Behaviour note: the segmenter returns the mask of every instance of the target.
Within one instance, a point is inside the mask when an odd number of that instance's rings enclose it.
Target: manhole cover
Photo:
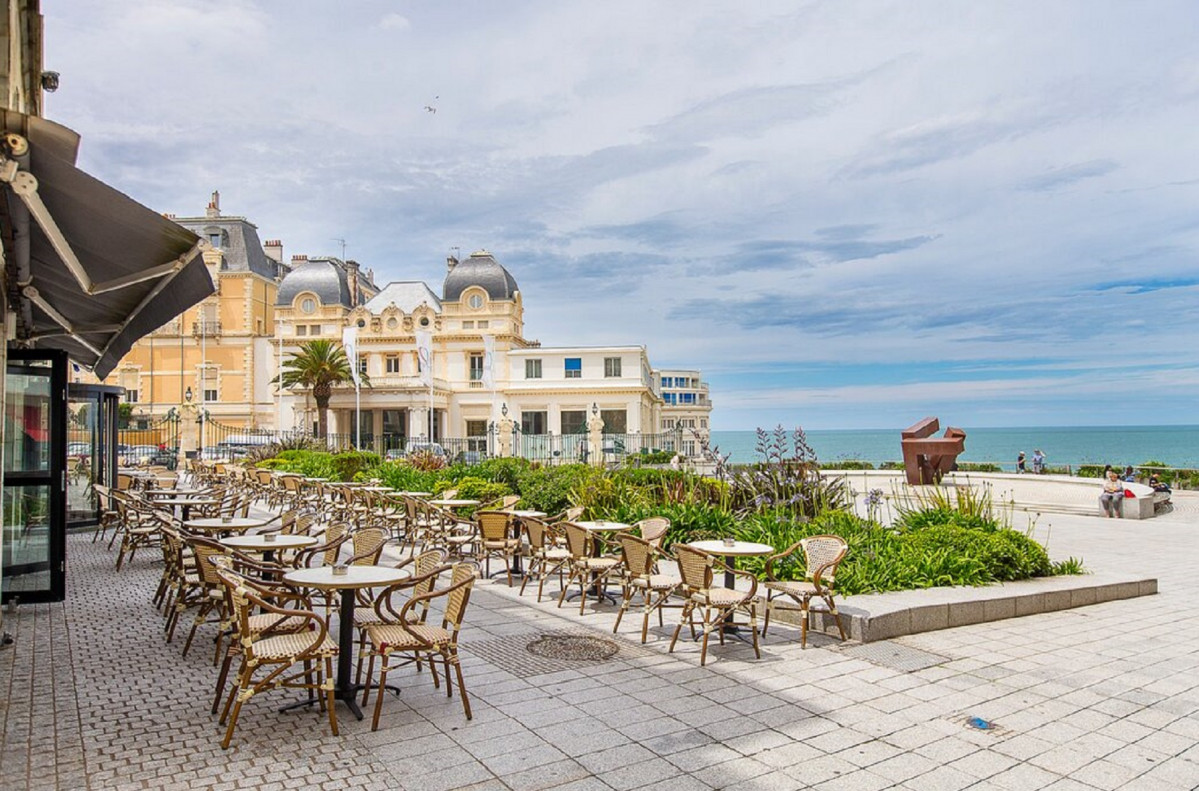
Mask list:
[[[945,656],[889,641],[879,641],[843,648],[844,654],[869,661],[875,664],[906,672],[912,672],[929,668],[948,662],[950,658]]]
[[[529,653],[545,659],[599,662],[610,659],[620,651],[620,644],[607,638],[579,635],[555,635],[545,634],[527,644],[526,648]]]

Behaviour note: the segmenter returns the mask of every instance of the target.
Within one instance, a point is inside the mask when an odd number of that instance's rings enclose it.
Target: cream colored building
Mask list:
[[[489,253],[482,250],[461,261],[450,257],[440,296],[423,282],[392,282],[372,296],[355,291],[356,268],[329,259],[297,265],[280,286],[278,307],[285,355],[316,334],[340,339],[343,326],[358,327],[357,346],[359,365],[369,376],[370,386],[336,388],[330,403],[330,432],[351,443],[361,437],[363,446],[383,450],[431,440],[456,450],[496,452],[502,437],[510,432],[513,453],[569,460],[590,450],[583,440],[591,413],[603,418],[603,434],[615,436],[599,450],[617,454],[654,449],[676,449],[677,433],[659,431],[664,404],[656,375],[643,346],[547,347],[524,337],[524,302],[514,277]],[[301,393],[283,397],[283,428],[309,428],[315,421],[315,409]],[[429,331],[432,341],[432,385],[421,380],[416,333]]]
[[[606,450],[616,454],[656,449],[673,449],[692,438],[674,430],[676,425],[701,421],[705,430],[711,406],[703,384],[703,400],[680,408],[642,346],[549,347],[524,337],[524,301],[514,277],[489,253],[483,250],[460,261],[449,257],[445,279],[438,292],[422,281],[398,281],[377,288],[371,271],[334,257],[294,256],[285,264],[280,241],[261,242],[256,227],[244,217],[221,214],[219,193],[214,193],[204,216],[171,218],[209,242],[204,258],[217,289],[215,294],[138,342],[105,382],[125,387],[135,426],[152,426],[173,412],[186,418],[180,434],[184,450],[214,445],[239,431],[314,431],[317,410],[307,392],[282,391],[273,383],[281,363],[314,337],[342,342],[345,327],[357,327],[358,362],[371,386],[337,386],[330,403],[329,431],[340,445],[355,444],[382,452],[417,442],[437,441],[450,451],[499,452],[502,434],[506,452],[569,461],[591,450],[582,439],[593,411],[603,420]],[[432,382],[426,385],[418,365],[417,332],[430,333]],[[700,383],[698,370],[669,374],[671,384],[686,377]],[[193,425],[203,415],[203,428]]]

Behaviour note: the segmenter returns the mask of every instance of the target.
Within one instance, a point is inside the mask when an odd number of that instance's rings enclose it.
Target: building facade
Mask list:
[[[550,347],[524,336],[524,301],[514,276],[484,250],[463,259],[448,258],[445,279],[438,290],[420,281],[395,281],[378,288],[371,271],[339,258],[295,255],[285,264],[280,241],[260,241],[256,227],[244,217],[221,214],[219,193],[214,193],[204,216],[171,218],[209,243],[203,257],[218,291],[138,342],[105,382],[123,387],[133,426],[151,426],[173,414],[184,417],[180,443],[184,450],[217,444],[230,430],[315,432],[317,410],[308,392],[281,390],[275,382],[282,363],[313,338],[341,342],[347,327],[356,331],[357,363],[370,384],[356,389],[349,383],[334,388],[329,411],[329,431],[340,445],[358,444],[382,452],[417,442],[437,442],[454,451],[498,452],[502,436],[506,452],[567,460],[589,453],[584,437],[593,414],[601,419],[613,453],[660,449],[696,451],[690,429],[706,431],[711,404],[698,371],[655,371],[644,346]],[[423,370],[418,339],[428,334],[428,371]]]

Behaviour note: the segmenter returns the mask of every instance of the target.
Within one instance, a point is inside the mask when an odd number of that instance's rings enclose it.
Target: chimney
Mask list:
[[[308,262],[308,256],[303,254],[293,254],[291,260],[291,264],[292,268],[296,268]]]
[[[207,207],[206,216],[210,218],[220,217],[220,207],[219,203],[220,199],[219,191],[213,191],[210,201]]]
[[[283,246],[281,240],[268,240],[263,244],[263,249],[266,256],[277,263],[283,263]]]
[[[360,301],[359,278],[359,263],[353,260],[347,260],[345,263],[347,274],[347,284],[350,295],[350,308],[358,307]]]

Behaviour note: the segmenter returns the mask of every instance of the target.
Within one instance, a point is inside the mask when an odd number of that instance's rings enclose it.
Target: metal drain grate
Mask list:
[[[521,633],[493,640],[461,643],[461,649],[515,676],[522,678],[583,668],[610,661],[647,656],[653,653],[637,644],[601,636],[587,630],[563,630],[559,631],[541,631]]]
[[[900,671],[911,672],[933,667],[950,661],[950,657],[888,641],[878,641],[844,648],[843,653],[847,655]]]

